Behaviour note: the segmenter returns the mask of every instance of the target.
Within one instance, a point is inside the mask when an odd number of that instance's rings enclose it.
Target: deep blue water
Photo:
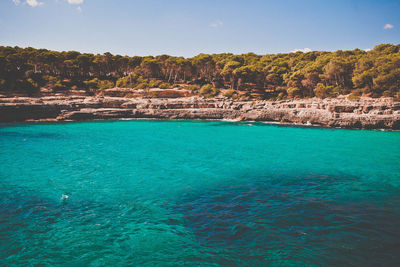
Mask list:
[[[31,265],[40,264],[78,266],[118,266],[122,265],[151,266],[265,266],[349,266],[395,266],[400,264],[400,132],[392,132],[286,127],[256,123],[165,121],[111,121],[99,122],[55,124],[3,124],[0,131],[0,265]]]

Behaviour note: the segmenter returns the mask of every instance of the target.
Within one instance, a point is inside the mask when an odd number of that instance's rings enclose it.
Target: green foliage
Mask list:
[[[208,84],[204,85],[203,85],[200,90],[199,93],[200,96],[203,96],[208,98],[213,97],[219,94],[219,90],[216,88],[212,87],[212,85]]]
[[[197,92],[199,91],[201,87],[198,85],[189,85],[184,88],[193,92]]]
[[[287,92],[288,96],[292,98],[297,97],[299,97],[301,94],[301,90],[299,88],[295,87],[289,87],[287,90]]]
[[[174,87],[169,83],[167,82],[163,82],[159,84],[158,87],[158,88],[163,89],[170,89]]]
[[[170,89],[174,87],[169,83],[167,82],[164,82],[161,80],[152,80],[148,82],[148,88],[155,88],[166,89]]]
[[[353,93],[349,94],[349,96],[347,98],[350,100],[357,100],[361,97],[360,96]]]
[[[89,89],[98,89],[99,78],[98,80],[98,78],[94,78],[94,79],[88,81],[84,81],[84,85],[85,83],[86,85]]]
[[[384,91],[382,95],[385,97],[393,97],[394,96],[393,92],[392,92],[388,90],[387,90],[385,91]]]
[[[325,98],[331,96],[332,92],[334,88],[333,86],[325,86],[324,84],[320,83],[319,82],[314,90],[315,96],[317,96],[319,98]]]
[[[57,76],[44,76],[44,80],[48,82],[47,83],[48,87],[49,87],[55,91],[63,91],[67,89],[67,87],[65,83],[61,80],[61,77]]]
[[[61,82],[59,81],[58,81],[53,85],[53,89],[56,91],[62,91],[67,90],[67,86]]]
[[[37,88],[38,88],[39,84],[38,86],[38,83],[33,80],[34,79],[29,78],[25,81],[27,81],[28,87],[32,89]]]
[[[123,88],[156,88],[169,89],[180,83],[183,87],[206,96],[218,95],[217,88],[233,90],[237,94],[229,93],[233,95],[246,95],[250,97],[263,97],[267,99],[283,99],[287,97],[335,97],[339,95],[346,95],[357,91],[356,95],[363,94],[375,97],[386,96],[398,97],[400,90],[400,45],[382,44],[367,52],[360,50],[328,52],[320,51],[267,55],[262,56],[251,53],[236,55],[228,53],[208,55],[201,54],[192,58],[175,57],[166,55],[141,57],[129,57],[106,53],[97,55],[73,51],[61,52],[40,49],[0,46],[0,90],[7,92],[35,93],[43,86],[58,91],[64,91],[75,86],[79,89],[85,89],[91,92],[116,86]],[[184,86],[188,84],[210,84],[205,88],[200,88],[196,85]]]
[[[100,80],[98,84],[98,88],[101,89],[106,89],[113,88],[114,86],[114,82],[107,80]]]
[[[160,80],[150,80],[148,83],[148,87],[151,88],[159,88],[160,84],[164,83]]]
[[[133,88],[138,89],[145,89],[150,88],[148,83],[146,82],[141,82],[143,83],[139,83]]]
[[[153,88],[168,89],[173,87],[170,83],[155,79],[148,79],[143,77],[143,76],[135,74],[130,74],[130,75],[120,78],[117,80],[116,85],[117,87],[126,88],[144,89]]]
[[[234,99],[237,99],[238,97],[238,95],[236,91],[232,89],[228,89],[230,90],[225,91],[223,95],[226,97]]]
[[[116,82],[116,86],[122,88],[134,88],[139,83],[144,82],[144,78],[135,74],[129,74],[129,75],[119,78]]]
[[[88,88],[88,89],[92,90],[101,89],[106,89],[113,88],[114,86],[114,82],[107,80],[99,80],[98,78],[94,78],[94,79],[88,81],[84,81],[84,83]]]

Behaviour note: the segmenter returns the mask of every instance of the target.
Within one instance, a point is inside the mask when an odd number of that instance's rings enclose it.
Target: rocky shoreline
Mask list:
[[[234,100],[226,98],[204,98],[196,96],[177,98],[133,98],[102,96],[62,96],[24,97],[0,97],[0,122],[46,121],[79,121],[117,119],[157,119],[168,120],[172,119],[201,120],[220,120],[257,121],[288,123],[310,125],[318,125],[324,127],[335,127],[357,129],[377,129],[400,130],[400,103],[389,98],[374,99],[370,98],[361,98],[357,100],[349,100],[345,98],[321,99],[315,98],[309,99],[274,101],[250,101]]]

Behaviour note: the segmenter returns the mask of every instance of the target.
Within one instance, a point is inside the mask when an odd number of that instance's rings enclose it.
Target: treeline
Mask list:
[[[171,88],[177,86],[190,88],[204,95],[217,95],[220,89],[225,89],[225,95],[231,97],[250,97],[268,99],[279,99],[299,97],[332,97],[349,94],[353,97],[368,95],[373,97],[388,96],[400,98],[400,45],[382,44],[367,52],[360,50],[328,52],[320,51],[265,55],[257,55],[253,53],[234,55],[229,53],[219,54],[201,54],[192,58],[174,57],[166,55],[141,57],[137,56],[132,57],[115,55],[108,53],[94,55],[75,51],[59,52],[41,49],[0,46],[0,91],[7,93],[25,93],[33,96],[44,86],[56,92],[74,89],[84,90],[89,94],[95,94],[98,90],[115,87],[144,89],[149,88]]]

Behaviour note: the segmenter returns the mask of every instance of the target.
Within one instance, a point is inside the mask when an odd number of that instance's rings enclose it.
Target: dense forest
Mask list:
[[[55,92],[66,92],[73,90],[85,90],[87,94],[92,95],[101,90],[114,87],[143,89],[150,88],[159,88],[163,89],[176,87],[189,89],[198,94],[210,97],[222,93],[226,96],[234,98],[242,97],[264,99],[276,99],[314,97],[324,98],[350,94],[349,97],[357,98],[362,95],[375,97],[388,96],[400,99],[400,45],[382,44],[369,51],[360,50],[328,52],[321,51],[258,55],[251,53],[236,55],[228,53],[220,54],[200,54],[191,58],[175,57],[166,55],[141,57],[137,56],[129,57],[106,53],[97,55],[73,51],[59,52],[41,49],[0,46],[0,91],[4,94],[21,94],[34,95],[39,93],[41,88],[46,88]]]

